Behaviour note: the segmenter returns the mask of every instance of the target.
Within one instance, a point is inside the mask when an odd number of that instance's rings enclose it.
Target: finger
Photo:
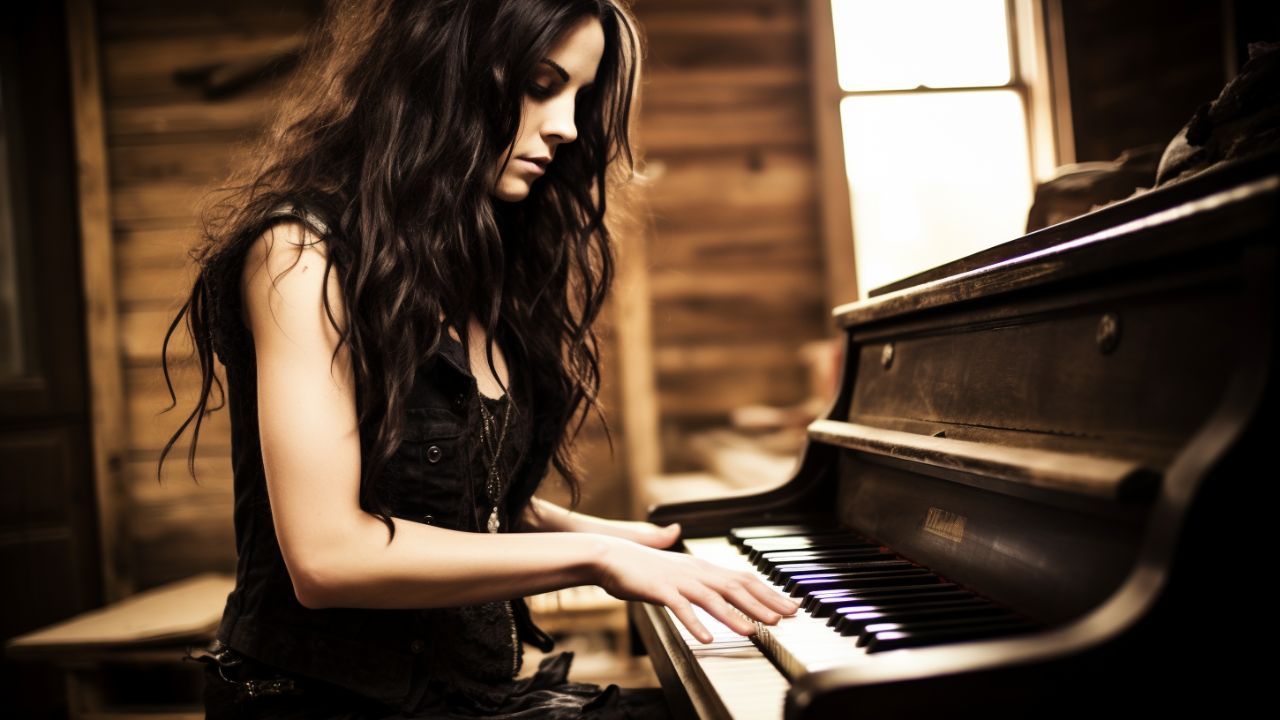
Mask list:
[[[755,598],[746,587],[738,586],[727,589],[725,597],[741,611],[759,621],[772,625],[780,621],[782,616],[780,612],[774,611]]]
[[[704,644],[712,642],[713,636],[696,617],[691,604],[683,597],[670,601],[667,605],[681,622],[690,632],[697,639]]]
[[[800,604],[785,596],[762,582],[753,576],[748,575],[748,579],[743,585],[751,594],[772,609],[785,616],[793,615],[798,611]]]
[[[642,543],[658,549],[665,549],[673,545],[679,537],[679,528],[678,524],[672,524],[665,526],[659,526],[651,523],[646,526],[646,531]]]
[[[732,606],[717,592],[704,586],[700,589],[687,592],[685,596],[700,606],[709,614],[724,625],[740,635],[748,636],[755,632],[755,625],[749,618],[745,617]]]

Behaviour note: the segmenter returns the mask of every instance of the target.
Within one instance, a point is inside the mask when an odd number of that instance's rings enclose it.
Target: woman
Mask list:
[[[640,52],[634,19],[616,0],[372,1],[335,6],[314,38],[276,122],[206,228],[199,276],[169,335],[185,313],[204,377],[198,405],[164,450],[194,421],[191,459],[214,382],[213,355],[224,363],[233,440],[238,575],[213,646],[206,652],[208,716],[509,717],[643,716],[660,708],[655,696],[567,681],[570,653],[547,657],[533,676],[516,681],[524,641],[550,651],[551,640],[530,621],[522,596],[596,583],[618,598],[666,604],[698,638],[711,639],[692,611],[695,604],[744,635],[796,607],[748,574],[730,572],[688,556],[660,551],[677,540],[680,528],[592,518],[531,497],[551,465],[566,479],[576,506],[580,481],[569,448],[600,388],[594,322],[612,277],[611,236],[602,219],[616,179],[630,178],[629,120]]]

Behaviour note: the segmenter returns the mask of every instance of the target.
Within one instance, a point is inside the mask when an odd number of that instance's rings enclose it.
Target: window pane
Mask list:
[[[952,93],[855,96],[841,102],[842,128],[851,195],[859,287],[864,298],[871,289],[1022,235],[1031,198],[1031,180],[1023,106],[1020,96],[1011,89]]]
[[[1005,0],[831,0],[839,83],[845,91],[982,86],[1006,85],[1010,80],[1010,55]]]

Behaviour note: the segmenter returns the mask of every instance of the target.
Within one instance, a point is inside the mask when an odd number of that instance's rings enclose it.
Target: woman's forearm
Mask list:
[[[752,620],[772,624],[799,607],[749,573],[725,568],[688,554],[667,552],[623,539],[591,533],[552,532],[495,534],[458,532],[395,518],[396,538],[388,544],[385,524],[371,515],[360,513],[361,521],[340,524],[347,532],[330,532],[308,556],[310,572],[293,574],[300,602],[311,608],[357,608],[412,609],[456,606],[508,599],[582,584],[596,584],[616,598],[665,605],[703,643],[714,638],[693,612],[696,605],[743,636],[756,631]]]
[[[656,548],[667,548],[674,544],[679,537],[681,531],[678,524],[661,527],[647,522],[608,519],[568,510],[548,501],[534,498],[525,515],[526,525],[535,531],[584,533],[608,536],[627,540]]]
[[[519,597],[595,582],[600,559],[606,550],[608,539],[593,535],[567,532],[513,533],[492,534],[460,532],[394,518],[396,537],[389,545],[387,527],[374,516],[360,512],[361,518],[345,538],[314,554],[313,567],[295,576],[299,600],[309,607],[346,607],[400,609],[456,606]]]
[[[536,532],[583,532],[579,521],[585,516],[540,498],[533,497],[525,511],[524,517],[527,525]]]

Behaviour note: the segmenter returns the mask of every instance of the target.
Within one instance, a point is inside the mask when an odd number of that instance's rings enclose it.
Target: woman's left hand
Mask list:
[[[664,549],[673,546],[680,537],[681,529],[678,523],[662,526],[647,522],[608,519],[571,511],[539,498],[534,498],[533,502],[536,513],[530,516],[533,526],[542,531],[561,531],[594,533],[629,540],[651,548]]]
[[[678,523],[673,523],[664,527],[649,522],[612,520],[583,515],[580,519],[582,523],[579,531],[592,532],[630,540],[639,544],[658,549],[664,549],[673,546],[680,537],[681,529]]]

